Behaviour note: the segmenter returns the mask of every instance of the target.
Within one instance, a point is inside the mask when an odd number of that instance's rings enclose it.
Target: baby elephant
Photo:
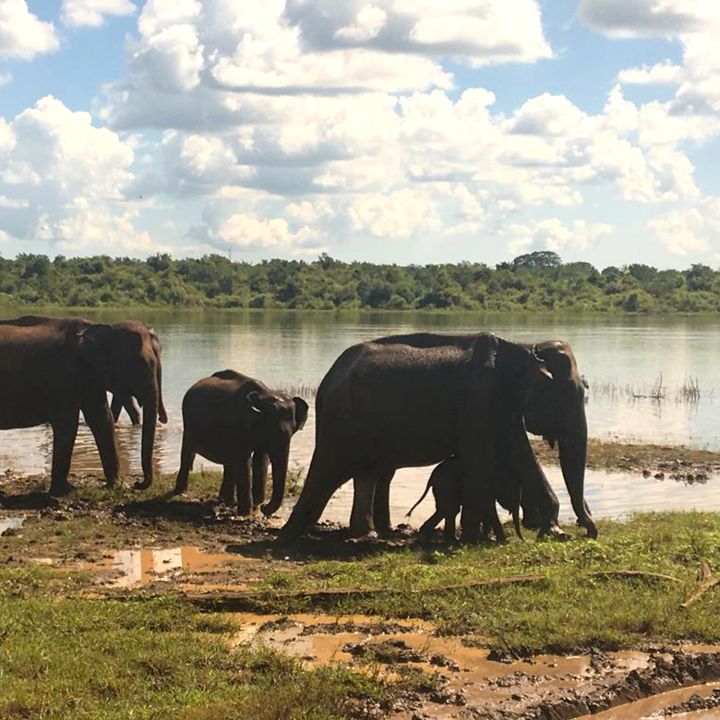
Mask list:
[[[436,527],[440,521],[444,519],[444,538],[448,544],[456,541],[456,518],[462,506],[462,464],[458,459],[453,457],[442,462],[433,469],[423,494],[406,515],[408,518],[432,488],[436,509],[432,516],[425,521],[419,531],[420,538],[425,540]],[[515,482],[498,482],[495,491],[497,502],[512,513],[514,527],[518,537],[522,539],[519,516],[520,498],[520,484]],[[504,471],[498,473],[498,479],[505,481],[512,480],[504,468],[498,468]],[[482,533],[486,536],[489,529],[484,528]]]
[[[198,381],[185,394],[182,407],[184,425],[181,454],[181,465],[176,479],[175,494],[182,494],[187,490],[188,478],[196,453],[223,466],[223,477],[219,501],[231,504],[236,490],[238,515],[247,516],[260,505],[263,513],[269,516],[278,510],[284,498],[291,437],[307,422],[308,404],[300,397],[291,398],[270,389],[261,382],[231,370],[224,370]],[[263,505],[268,457],[272,465],[273,489],[270,502]],[[252,485],[250,479],[252,455]]]

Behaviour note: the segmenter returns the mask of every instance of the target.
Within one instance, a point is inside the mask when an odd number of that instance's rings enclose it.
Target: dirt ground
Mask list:
[[[43,492],[46,478],[6,474],[0,478],[0,561],[5,567],[39,565],[62,572],[77,572],[91,579],[84,592],[100,601],[106,597],[131,599],[158,593],[180,594],[199,609],[230,612],[237,629],[230,641],[235,644],[268,645],[300,658],[305,664],[342,663],[359,671],[404,680],[402,693],[389,704],[362,708],[359,716],[408,720],[431,718],[465,718],[550,720],[587,717],[610,719],[657,717],[720,718],[720,646],[665,645],[612,653],[594,650],[578,656],[548,655],[525,657],[489,651],[481,636],[441,636],[429,620],[353,616],[237,612],[267,574],[299,567],[308,557],[352,560],[355,555],[403,547],[414,541],[414,531],[402,526],[388,538],[349,543],[340,527],[326,524],[290,550],[274,543],[282,518],[241,520],[215,503],[212,482],[191,497],[168,502],[168,495],[141,496],[124,489],[106,491],[93,476],[72,478],[78,490],[65,498],[53,499]],[[627,461],[638,471],[660,472],[665,462],[669,471],[697,474],[715,472],[717,458],[688,459],[654,455]]]

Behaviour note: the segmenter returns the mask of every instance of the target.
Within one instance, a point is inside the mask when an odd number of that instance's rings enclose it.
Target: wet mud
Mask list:
[[[425,718],[465,718],[483,720],[560,720],[591,717],[600,720],[623,720],[666,717],[718,718],[720,703],[720,647],[682,648],[605,653],[598,651],[576,656],[543,655],[516,661],[494,660],[486,648],[471,646],[461,638],[437,636],[430,623],[417,621],[386,621],[365,617],[334,617],[318,615],[263,616],[245,613],[232,616],[239,627],[232,643],[275,648],[295,656],[311,666],[323,663],[338,663],[363,672],[383,675],[401,688],[391,706],[375,708],[375,716],[403,720],[421,720]]]

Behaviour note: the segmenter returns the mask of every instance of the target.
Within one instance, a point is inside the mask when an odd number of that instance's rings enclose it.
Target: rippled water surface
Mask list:
[[[286,388],[308,396],[341,351],[355,342],[385,335],[412,331],[469,332],[489,330],[507,337],[535,341],[558,338],[569,340],[591,388],[587,407],[591,436],[690,445],[720,449],[720,322],[714,317],[672,317],[544,316],[516,314],[327,314],[323,313],[162,311],[132,312],[154,326],[163,341],[164,396],[171,422],[159,430],[157,458],[163,472],[177,469],[182,428],[180,409],[184,392],[195,380],[227,367],[258,377],[271,386]],[[712,479],[706,486],[688,487],[674,483],[631,479],[615,474],[593,473],[588,477],[588,493],[596,513],[615,516],[640,507],[720,507],[720,493],[715,492]],[[52,436],[45,428],[0,432],[0,470],[43,471],[47,469]],[[130,427],[124,415],[118,432],[124,464],[139,473],[139,429]],[[75,471],[99,470],[99,460],[88,429],[81,427],[72,466]],[[402,507],[407,507],[405,500],[419,494],[428,469],[402,470],[393,484],[393,495],[402,494]],[[303,467],[309,462],[314,442],[314,419],[311,413],[307,426],[293,439],[292,460]],[[125,311],[85,312],[86,316],[109,321],[129,316]],[[698,382],[700,396],[690,402],[682,389],[691,380]],[[662,401],[634,396],[658,394],[653,388],[661,380]],[[559,473],[548,473],[558,490]],[[198,457],[196,466],[211,464]],[[5,311],[4,318],[22,314]]]

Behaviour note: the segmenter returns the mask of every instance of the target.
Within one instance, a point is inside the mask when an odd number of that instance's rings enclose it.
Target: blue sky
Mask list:
[[[720,263],[720,61],[714,49],[720,41],[720,6],[698,0],[455,0],[249,0],[240,4],[231,0],[61,0],[0,0],[0,253],[148,255],[161,251],[184,257],[220,252],[253,261],[268,257],[313,258],[323,251],[344,259],[415,263],[468,260],[495,263],[531,250],[553,249],[567,260],[586,260],[600,266],[641,262],[670,267]]]

